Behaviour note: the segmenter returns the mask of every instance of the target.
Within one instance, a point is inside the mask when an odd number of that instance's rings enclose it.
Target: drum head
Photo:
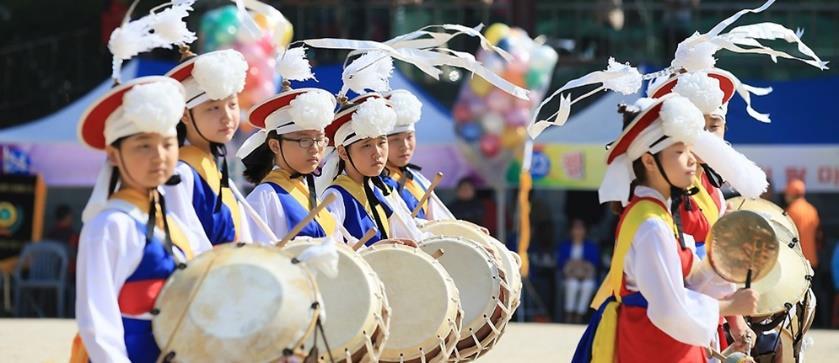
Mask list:
[[[458,220],[442,220],[440,221],[431,221],[422,226],[422,231],[438,236],[454,236],[472,240],[483,244],[489,248],[494,256],[500,263],[506,282],[509,286],[510,294],[510,299],[511,315],[513,310],[518,306],[522,285],[520,270],[520,266],[513,252],[509,251],[504,244],[481,230],[472,223]]]
[[[446,338],[451,330],[450,324],[459,312],[458,294],[454,282],[442,266],[427,254],[416,248],[398,244],[386,244],[378,243],[361,252],[361,256],[367,261],[383,282],[391,309],[390,333],[380,360],[387,361],[411,360],[431,352],[439,346],[439,337]],[[449,357],[450,352],[444,352],[444,359]]]
[[[783,209],[771,202],[763,199],[748,199],[741,197],[735,197],[727,200],[728,205],[734,210],[748,210],[760,214],[767,219],[775,231],[778,241],[782,244],[792,245],[796,252],[802,255],[800,243],[797,242],[799,237],[797,227],[789,216]]]
[[[153,330],[156,341],[164,353],[174,351],[179,361],[188,362],[215,361],[267,361],[281,357],[285,348],[295,350],[312,330],[317,319],[319,300],[316,285],[310,274],[297,264],[293,264],[289,256],[272,247],[249,245],[225,244],[192,259],[185,269],[178,270],[169,278],[155,303],[155,309],[160,312],[153,318]]]
[[[334,357],[343,357],[346,349],[353,352],[364,347],[364,341],[363,332],[368,329],[367,334],[372,336],[376,327],[376,314],[381,314],[384,302],[382,298],[375,297],[382,294],[380,282],[376,274],[368,264],[350,248],[343,244],[338,244],[337,249],[339,258],[338,267],[339,275],[332,279],[324,274],[317,274],[317,284],[323,300],[323,307],[325,311],[324,332]],[[307,248],[323,242],[321,241],[301,241],[295,240],[283,249],[293,255],[298,255]],[[320,352],[326,353],[326,348],[320,338],[317,343]]]
[[[491,316],[496,307],[501,291],[499,268],[494,258],[483,248],[473,241],[448,236],[434,237],[420,242],[419,247],[424,251],[430,254],[442,249],[445,253],[437,260],[446,270],[454,281],[458,289],[463,313],[463,322],[462,329],[464,333],[468,333],[470,329],[476,332],[485,324],[483,315]]]
[[[807,276],[813,274],[808,262],[791,248],[783,245],[779,248],[778,261],[765,277],[752,283],[751,287],[759,293],[759,297],[756,317],[765,316],[786,310],[785,304],[795,304],[803,298],[810,286]]]

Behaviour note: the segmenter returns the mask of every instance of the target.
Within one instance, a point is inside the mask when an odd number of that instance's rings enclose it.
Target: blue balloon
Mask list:
[[[511,45],[509,39],[506,37],[498,41],[497,46],[498,47],[505,51],[510,52],[511,48]]]
[[[461,136],[461,138],[468,142],[474,142],[478,141],[481,137],[483,133],[482,127],[476,122],[467,122],[458,125],[456,129],[457,133]]]

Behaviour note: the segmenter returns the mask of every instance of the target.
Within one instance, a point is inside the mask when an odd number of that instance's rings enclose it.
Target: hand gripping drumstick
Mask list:
[[[424,194],[417,205],[412,212],[411,215],[414,218],[416,218],[423,205],[426,203],[431,196],[434,190],[442,180],[443,174],[442,172],[437,172],[433,180]]]
[[[352,247],[353,250],[356,251],[366,244],[366,242],[367,242],[375,236],[377,230],[375,228],[371,228],[373,229],[368,230],[362,238],[358,240],[357,241]]]
[[[297,223],[291,231],[280,241],[274,244],[277,247],[282,248],[292,239],[311,221],[315,218],[317,214],[321,211],[328,205],[332,203],[336,198],[334,194],[328,194],[316,207],[312,209],[304,219]]]

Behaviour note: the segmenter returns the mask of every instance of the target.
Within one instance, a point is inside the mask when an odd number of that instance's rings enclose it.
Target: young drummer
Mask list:
[[[384,239],[393,238],[418,239],[421,234],[416,228],[413,220],[399,209],[391,206],[386,200],[384,194],[390,192],[390,188],[385,185],[380,176],[386,164],[388,149],[387,133],[393,126],[396,116],[386,99],[375,93],[370,93],[352,100],[336,116],[334,121],[326,129],[326,134],[335,149],[327,158],[320,178],[321,184],[331,182],[322,193],[324,197],[331,194],[336,196],[335,201],[328,206],[329,210],[352,237],[359,239],[370,229],[375,229],[376,235],[366,243],[370,245]]]
[[[752,289],[734,291],[733,284],[726,283],[714,272],[707,260],[701,260],[696,256],[694,242],[682,232],[678,214],[674,214],[687,190],[693,183],[696,171],[695,153],[700,156],[712,153],[735,153],[733,149],[715,150],[697,146],[713,136],[703,130],[704,122],[701,112],[686,99],[677,95],[669,95],[656,100],[642,99],[633,113],[623,109],[626,121],[624,131],[609,151],[607,172],[599,191],[601,202],[618,202],[623,207],[616,237],[616,246],[610,271],[601,290],[609,295],[595,297],[595,303],[600,305],[577,349],[574,362],[598,361],[602,359],[629,362],[647,361],[654,356],[656,360],[671,362],[699,362],[707,359],[704,347],[709,346],[715,338],[719,315],[748,315],[756,309],[757,295]]]
[[[740,82],[728,72],[717,68],[707,72],[682,73],[652,85],[647,93],[654,99],[672,93],[676,93],[690,100],[703,114],[705,122],[705,130],[724,140],[727,107],[735,92],[735,85]],[[705,240],[712,226],[725,211],[725,200],[720,188],[723,182],[721,176],[705,162],[698,160],[697,175],[691,188],[695,193],[683,203],[680,212],[685,232],[695,239],[697,254],[702,259],[705,255]]]
[[[212,247],[203,234],[193,234],[169,209],[159,188],[172,177],[178,157],[178,147],[175,128],[182,114],[185,102],[184,91],[179,83],[167,77],[142,77],[112,89],[82,115],[79,128],[81,141],[92,148],[106,152],[108,163],[98,178],[92,195],[85,210],[78,254],[76,315],[81,339],[74,342],[73,361],[116,362],[155,362],[160,353],[152,333],[151,310],[161,289],[178,264]]]
[[[383,177],[386,184],[396,191],[409,211],[413,211],[417,206],[430,185],[432,183],[420,173],[421,167],[410,163],[416,148],[415,123],[420,120],[422,104],[414,95],[405,90],[394,90],[387,96],[397,115],[395,126],[388,134],[388,143],[389,149],[387,163]],[[418,211],[417,218],[432,220],[454,219],[453,215],[433,193]]]
[[[244,174],[247,179],[257,185],[247,198],[248,202],[265,221],[272,231],[281,238],[307,215],[318,204],[314,175],[320,163],[329,140],[323,130],[333,120],[336,101],[333,95],[321,89],[308,88],[294,90],[290,89],[253,107],[248,115],[249,123],[261,129],[247,140],[237,154],[246,166]],[[300,231],[299,236],[318,237],[332,236],[336,231],[336,220],[327,210],[323,210]],[[268,236],[261,236],[254,231],[256,241],[269,241]]]
[[[178,136],[180,145],[180,160],[176,172],[183,181],[176,186],[166,188],[174,213],[201,226],[208,239],[215,245],[235,241],[253,241],[242,201],[236,199],[232,189],[236,188],[229,177],[226,156],[226,143],[231,140],[239,126],[240,112],[237,95],[243,89],[248,66],[243,56],[235,50],[221,50],[193,57],[183,62],[166,75],[182,83],[186,91],[187,101],[181,122],[178,126]]]

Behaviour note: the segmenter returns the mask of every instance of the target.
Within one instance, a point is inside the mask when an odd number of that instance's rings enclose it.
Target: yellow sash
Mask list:
[[[349,193],[356,201],[362,205],[370,218],[375,221],[374,217],[362,186],[360,183],[357,183],[348,176],[344,174],[340,174],[335,180],[333,184],[341,187]],[[376,209],[379,215],[382,219],[383,226],[385,230],[384,232],[387,236],[391,236],[389,222],[387,215],[384,209],[381,205],[377,205]]]
[[[149,210],[149,200],[147,196],[140,192],[132,189],[123,189],[113,193],[111,198],[116,199],[120,199],[133,205],[144,213],[148,214]],[[173,244],[179,248],[184,254],[188,261],[194,257],[193,252],[186,236],[180,228],[178,224],[174,222],[171,216],[167,216],[170,234]],[[156,215],[156,224],[158,228],[163,229],[164,227],[161,210],[158,205]]]
[[[425,193],[425,191],[420,184],[416,180],[412,179],[407,179],[404,185],[407,190],[411,193],[418,202],[420,201]],[[398,184],[401,179],[405,177],[404,173],[398,168],[388,168],[389,173],[390,177],[394,179]],[[428,201],[423,203],[421,208],[423,212],[427,214]]]
[[[305,210],[309,210],[309,190],[307,185],[300,179],[291,179],[290,175],[287,171],[279,169],[275,169],[268,174],[262,181],[264,183],[270,182],[279,186],[288,192]],[[327,236],[332,236],[336,229],[336,220],[326,209],[322,209],[314,218],[324,231]],[[294,226],[288,226],[290,229]]]
[[[179,153],[180,160],[191,166],[202,178],[216,195],[220,194],[221,184],[221,172],[219,171],[215,161],[211,155],[191,145],[187,145],[180,148]],[[235,241],[238,241],[241,229],[241,219],[239,206],[232,192],[227,188],[223,188],[227,190],[222,193],[222,202],[227,206],[230,211],[236,233]]]
[[[622,217],[617,234],[615,250],[611,262],[610,270],[595,296],[591,306],[597,310],[610,295],[614,295],[616,301],[609,303],[604,310],[594,338],[592,350],[592,362],[601,363],[613,363],[616,355],[617,320],[618,310],[622,298],[620,294],[623,282],[624,260],[631,246],[638,229],[643,222],[652,218],[661,218],[676,233],[676,227],[670,214],[661,204],[650,200],[643,199],[632,204]]]

